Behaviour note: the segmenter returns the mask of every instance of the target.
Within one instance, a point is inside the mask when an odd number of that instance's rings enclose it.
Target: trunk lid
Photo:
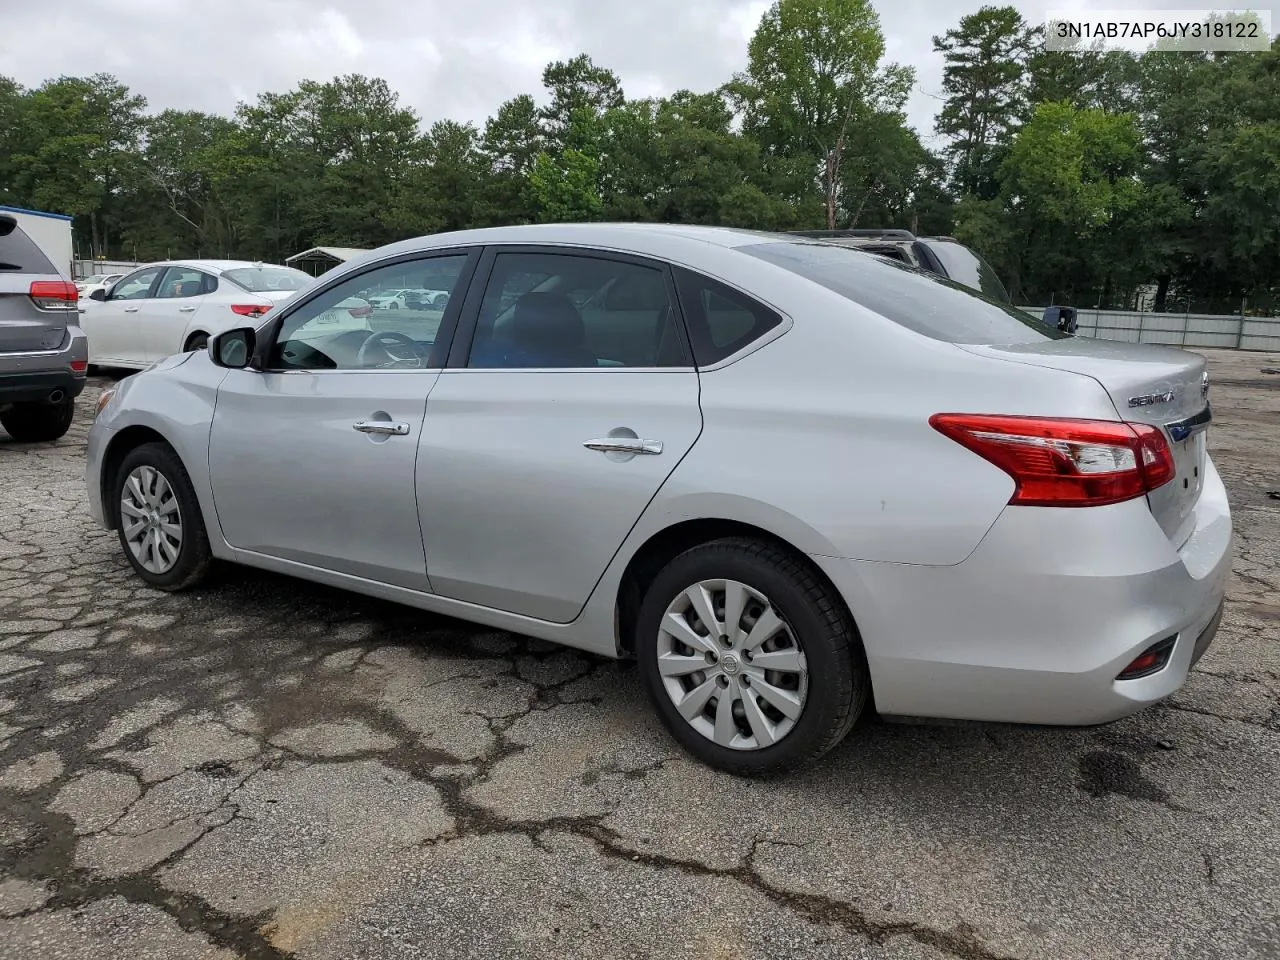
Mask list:
[[[1122,420],[1161,427],[1173,455],[1177,471],[1174,479],[1148,494],[1151,511],[1175,547],[1182,547],[1194,528],[1193,510],[1203,487],[1209,417],[1206,361],[1198,355],[1172,348],[1075,337],[1011,345],[957,345],[969,352],[983,356],[1081,374],[1096,380],[1107,392]]]

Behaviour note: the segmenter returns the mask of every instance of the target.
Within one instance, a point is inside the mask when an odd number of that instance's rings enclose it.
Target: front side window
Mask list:
[[[585,255],[550,253],[503,253],[496,256],[483,299],[468,363],[472,368],[569,368],[689,366],[689,358],[683,330],[671,296],[666,273],[662,269],[632,262]]]
[[[431,366],[431,356],[444,311],[462,276],[468,259],[463,253],[395,263],[360,274],[334,286],[301,306],[284,320],[271,355],[270,366],[277,369],[419,369]],[[411,285],[441,294],[437,302],[419,302],[392,310],[374,308]]]
[[[108,299],[113,301],[122,300],[136,300],[146,298],[156,278],[160,272],[160,268],[149,268],[137,272],[121,280],[112,290]]]

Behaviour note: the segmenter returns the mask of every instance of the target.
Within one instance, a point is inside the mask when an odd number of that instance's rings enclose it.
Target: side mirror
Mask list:
[[[1075,307],[1065,306],[1052,306],[1045,309],[1043,320],[1046,325],[1054,327],[1060,331],[1069,335],[1075,335],[1078,327],[1077,311]]]
[[[231,369],[243,369],[250,366],[256,345],[256,331],[252,328],[246,327],[229,330],[215,336],[209,342],[209,351],[212,362],[218,366]]]
[[[107,294],[107,290],[101,287],[97,287],[91,292],[88,299],[101,302],[106,300]]]

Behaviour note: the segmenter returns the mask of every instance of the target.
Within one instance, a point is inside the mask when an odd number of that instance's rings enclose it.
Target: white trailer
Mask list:
[[[14,216],[23,230],[67,278],[72,277],[74,254],[72,232],[72,216],[0,205],[0,211]]]

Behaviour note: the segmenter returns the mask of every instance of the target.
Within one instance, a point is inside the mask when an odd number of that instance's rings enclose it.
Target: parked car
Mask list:
[[[108,288],[124,275],[119,273],[96,275],[82,279],[75,284],[81,299],[87,299],[94,289],[101,287]]]
[[[331,273],[278,311],[213,338],[208,351],[171,358],[105,392],[87,446],[91,514],[118,534],[123,554],[143,581],[169,591],[198,584],[215,558],[268,569],[612,656],[633,656],[656,709],[676,739],[704,762],[741,774],[772,772],[823,754],[844,737],[870,703],[887,715],[1078,725],[1119,719],[1177,690],[1218,629],[1233,535],[1225,490],[1204,443],[1210,420],[1204,359],[1175,349],[1067,338],[1030,317],[931,275],[836,245],[737,230],[661,225],[574,224],[496,228],[406,240]],[[354,331],[299,342],[296,334],[355,291],[402,284],[405,273],[428,274],[452,295],[441,319],[407,315],[394,331]]]
[[[141,368],[173,354],[204,348],[210,336],[262,316],[314,281],[309,275],[289,267],[239,261],[192,260],[147,264],[108,287],[93,290],[84,306],[82,322],[89,339],[90,359],[95,366]],[[367,302],[354,299],[324,317],[315,318],[313,330],[369,330]]]
[[[443,290],[419,289],[405,290],[406,298],[406,304],[409,309],[423,310],[432,309],[442,310],[447,304],[449,299],[449,291]]]
[[[407,308],[410,292],[405,289],[387,291],[371,298],[369,302],[374,309],[382,310]]]
[[[74,401],[84,388],[88,356],[86,339],[77,322],[77,289],[30,238],[12,215],[0,212],[0,425],[15,441],[30,442],[57,440],[68,431],[74,415]]]

